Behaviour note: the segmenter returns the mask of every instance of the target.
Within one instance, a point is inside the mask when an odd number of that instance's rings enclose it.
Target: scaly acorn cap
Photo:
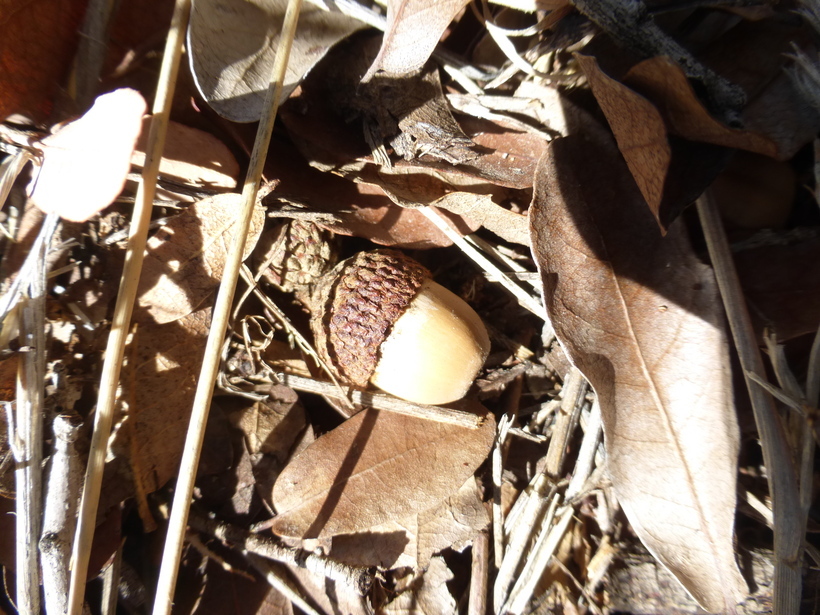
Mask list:
[[[438,404],[458,400],[467,392],[489,351],[489,339],[480,318],[463,300],[433,281],[427,269],[409,257],[391,250],[377,250],[358,254],[340,264],[320,280],[313,295],[311,325],[320,357],[334,370],[341,380],[365,388],[369,382],[397,396],[420,403]]]

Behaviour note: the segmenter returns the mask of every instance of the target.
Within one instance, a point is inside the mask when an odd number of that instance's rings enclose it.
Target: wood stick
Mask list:
[[[43,526],[39,544],[42,559],[44,596],[46,613],[62,615],[67,610],[69,582],[69,566],[72,540],[76,526],[76,515],[82,477],[80,457],[75,445],[81,425],[80,417],[76,415],[58,415],[53,422],[54,443],[49,468],[47,491],[44,504]]]
[[[46,258],[51,240],[59,223],[57,214],[48,214],[26,264],[34,259],[22,286],[20,340],[22,348],[17,377],[16,430],[9,429],[10,441],[14,442],[16,501],[16,580],[18,612],[24,615],[38,615],[40,611],[40,562],[38,549],[42,503],[42,428],[46,353],[45,324]]]

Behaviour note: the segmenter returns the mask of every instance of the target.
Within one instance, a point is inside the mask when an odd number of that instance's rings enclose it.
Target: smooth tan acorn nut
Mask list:
[[[490,347],[487,331],[478,315],[460,298],[432,280],[428,270],[409,257],[390,249],[361,253],[341,263],[321,280],[313,297],[311,324],[320,356],[346,382],[365,387],[370,383],[398,397],[419,403],[442,404],[457,400],[465,395],[485,361]]]

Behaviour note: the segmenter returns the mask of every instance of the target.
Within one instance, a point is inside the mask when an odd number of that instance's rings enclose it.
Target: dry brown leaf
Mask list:
[[[664,182],[671,162],[672,154],[667,138],[665,125],[660,114],[653,104],[627,87],[603,73],[593,57],[576,55],[599,105],[604,113],[616,139],[620,150],[642,194],[657,218],[663,195]]]
[[[474,477],[470,477],[455,495],[448,498],[438,506],[418,515],[417,546],[417,564],[423,568],[428,566],[434,553],[450,548],[460,552],[470,544],[477,533],[488,526],[490,519],[488,511],[482,500],[478,485]]]
[[[526,215],[513,212],[498,205],[494,202],[491,196],[464,192],[452,192],[434,201],[432,205],[464,217],[478,226],[481,226],[497,235],[504,240],[523,245],[529,245],[529,234]]]
[[[669,132],[693,141],[697,141],[750,151],[773,157],[777,154],[777,147],[770,139],[753,131],[730,128],[712,117],[697,97],[694,90],[680,67],[667,57],[655,57],[639,63],[628,72],[624,79],[625,84],[652,102],[666,122]]]
[[[450,23],[467,4],[469,0],[389,0],[387,7],[387,26],[382,44],[377,56],[361,81],[366,82],[379,72],[389,76],[397,76],[415,72],[426,63],[442,35]]]
[[[706,143],[695,142],[669,135],[662,115],[654,105],[641,95],[603,73],[593,57],[576,55],[589,81],[592,90],[614,134],[620,150],[641,192],[663,231],[675,220],[684,208],[692,203],[714,179],[730,155],[725,148]]]
[[[393,520],[404,518],[413,511],[425,510],[457,491],[487,456],[494,438],[495,422],[491,414],[486,414],[482,427],[471,429],[369,409],[359,413],[319,439],[289,463],[278,478],[273,491],[273,502],[278,513],[272,529],[282,536],[319,537],[359,531]]]
[[[470,477],[455,494],[432,508],[399,521],[391,521],[359,533],[332,536],[331,557],[351,565],[368,566],[379,566],[387,569],[401,567],[424,568],[428,566],[433,555],[449,547],[460,552],[469,545],[476,534],[488,525],[490,518],[481,496],[475,477]]]
[[[211,318],[209,308],[185,316],[171,323],[142,325],[138,327],[135,339],[126,351],[128,363],[123,372],[123,392],[121,397],[125,418],[116,430],[111,447],[115,454],[114,466],[127,462],[129,469],[106,473],[105,502],[110,505],[119,502],[133,494],[134,488],[147,494],[160,488],[177,473],[188,426],[190,412]],[[134,477],[134,482],[122,480],[122,474]]]
[[[389,521],[362,532],[335,535],[330,540],[330,556],[334,559],[351,565],[364,566],[376,566],[386,570],[404,567],[417,568],[415,533],[414,535],[415,517],[407,521]]]
[[[530,217],[534,255],[543,280],[545,300],[553,326],[569,357],[591,382],[601,403],[609,470],[618,497],[634,529],[647,547],[711,613],[730,609],[745,596],[746,588],[735,562],[733,540],[736,471],[739,436],[733,405],[727,341],[713,272],[694,256],[680,221],[662,239],[612,141],[571,137],[553,141],[539,169]]]
[[[200,93],[221,116],[236,122],[250,122],[259,120],[265,101],[267,88],[288,0],[252,0],[230,3],[223,0],[199,0],[193,4],[188,35],[191,66]],[[310,69],[323,57],[330,47],[353,32],[365,26],[362,22],[336,12],[330,12],[308,3],[301,10],[285,78],[283,98],[287,97]]]
[[[441,556],[437,556],[431,559],[429,567],[420,578],[414,580],[410,588],[400,594],[380,611],[386,615],[429,615],[433,613],[437,615],[457,614],[457,606],[447,584],[454,576]]]
[[[276,457],[281,463],[285,460],[298,435],[305,428],[305,416],[304,409],[299,402],[298,396],[291,388],[280,385],[271,385],[268,399],[255,402],[252,406],[238,410],[230,415],[231,422],[243,432],[250,453],[255,454],[259,452]]]
[[[164,150],[159,169],[160,178],[170,180],[176,183],[221,192],[227,192],[236,189],[239,166],[229,148],[212,134],[172,121],[168,124]],[[150,118],[145,117],[143,124],[143,129],[131,161],[133,166],[141,169],[144,164]],[[195,200],[188,195],[159,187],[157,191],[158,198],[167,198],[189,202]]]
[[[237,221],[241,210],[241,195],[231,193],[211,197],[192,205],[183,213],[173,217],[158,233],[149,239],[138,292],[138,305],[142,312],[135,315],[135,320],[153,319],[157,323],[171,322],[194,311],[218,286],[229,250],[233,241],[232,225]],[[249,256],[259,239],[264,223],[264,209],[256,203],[243,254],[243,260]]]
[[[33,180],[32,200],[43,212],[59,214],[64,219],[79,222],[86,221],[111,203],[122,190],[129,170],[131,157],[142,126],[142,118],[147,109],[145,101],[136,90],[121,89],[98,97],[90,110],[80,118],[62,127],[59,131],[43,140],[40,145],[43,152],[43,164]]]
[[[85,0],[52,0],[37,2],[26,0],[0,0],[0,93],[0,121],[12,114],[23,114],[38,123],[46,121],[51,113],[53,99],[67,75],[79,36],[78,29],[86,4]]]
[[[265,175],[271,182],[272,191],[264,202],[274,209],[277,205],[297,204],[315,211],[333,213],[339,222],[320,224],[325,228],[339,234],[363,237],[377,244],[414,249],[451,246],[453,242],[420,212],[403,208],[392,202],[382,189],[377,186],[361,182],[357,183],[310,167],[294,146],[274,135],[265,167]],[[468,226],[465,221],[459,220],[458,227],[473,233],[479,226]]]

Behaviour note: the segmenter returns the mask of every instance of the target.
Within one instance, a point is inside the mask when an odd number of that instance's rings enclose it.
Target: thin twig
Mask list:
[[[771,396],[747,376],[746,381],[760,437],[774,513],[774,549],[773,614],[778,615],[797,615],[800,606],[802,585],[800,555],[804,537],[800,533],[800,504],[796,472],[780,418]],[[709,190],[697,200],[697,209],[739,357],[744,373],[752,372],[765,380],[765,371],[730,250],[714,200]]]
[[[306,569],[351,588],[359,595],[367,595],[374,581],[374,569],[360,566],[351,566],[305,550],[292,548],[284,545],[274,537],[255,534],[233,525],[219,522],[194,510],[190,514],[190,527],[219,539],[232,543],[247,551],[272,560]]]
[[[243,549],[243,553],[247,559],[267,581],[269,585],[283,595],[292,603],[308,615],[322,615],[310,605],[302,594],[289,582],[279,575],[270,561],[256,554]]]
[[[16,432],[13,436],[17,444],[15,456],[16,512],[16,550],[17,608],[19,613],[26,615],[40,614],[40,564],[38,548],[42,505],[42,429],[46,355],[45,324],[46,259],[51,241],[60,219],[54,214],[49,214],[44,222],[31,256],[35,259],[22,285],[20,340],[23,350],[18,369],[17,383]]]
[[[272,377],[280,383],[299,391],[313,393],[337,399],[349,399],[355,404],[437,422],[457,425],[473,429],[480,427],[484,421],[484,417],[467,411],[451,408],[414,403],[385,394],[358,390],[352,390],[348,393],[343,389],[332,383],[320,381],[300,376],[283,373],[273,373]]]
[[[76,526],[76,515],[79,495],[81,487],[82,471],[79,454],[75,444],[81,425],[77,415],[58,415],[53,422],[54,443],[49,468],[47,491],[44,503],[43,527],[39,544],[42,560],[45,607],[47,615],[61,615],[66,612],[68,596],[71,543]]]
[[[573,515],[573,510],[572,506],[568,506],[559,514],[548,514],[544,521],[541,531],[531,552],[528,556],[523,569],[515,584],[505,605],[504,610],[513,613],[521,613],[532,600],[538,583],[542,577],[544,571],[568,528]]]
[[[523,289],[462,237],[459,233],[452,229],[443,217],[433,208],[426,206],[419,209],[430,220],[471,259],[485,271],[496,279],[510,292],[516,297],[522,306],[543,320],[547,320],[546,310],[535,298]]]
[[[235,290],[237,285],[244,247],[258,192],[265,159],[270,143],[274,122],[278,108],[291,48],[301,7],[301,0],[289,0],[261,119],[258,128],[242,194],[242,213],[235,226],[234,237],[219,289],[194,400],[170,517],[153,611],[154,615],[168,615],[171,609],[197,467],[201,451],[213,391],[220,365],[221,350],[228,326]]]
[[[719,116],[721,120],[730,123],[737,121],[739,111],[745,103],[745,92],[736,85],[726,80],[696,59],[690,52],[667,34],[655,23],[642,0],[572,0],[572,4],[580,12],[599,25],[605,32],[624,45],[645,57],[668,56],[681,67],[687,76],[702,83],[706,90],[711,111]]]
[[[489,552],[490,546],[489,531],[485,529],[476,534],[473,540],[468,610],[468,615],[486,615],[487,611],[489,592],[489,571],[490,563]]]
[[[190,0],[176,0],[157,85],[148,140],[149,144],[142,176],[143,180],[139,186],[130,229],[126,256],[105,355],[90,451],[72,557],[71,583],[69,593],[69,615],[79,615],[82,609],[88,563],[95,526],[107,447],[112,425],[117,391],[127,337],[143,261],[151,211],[181,55],[190,8]]]

